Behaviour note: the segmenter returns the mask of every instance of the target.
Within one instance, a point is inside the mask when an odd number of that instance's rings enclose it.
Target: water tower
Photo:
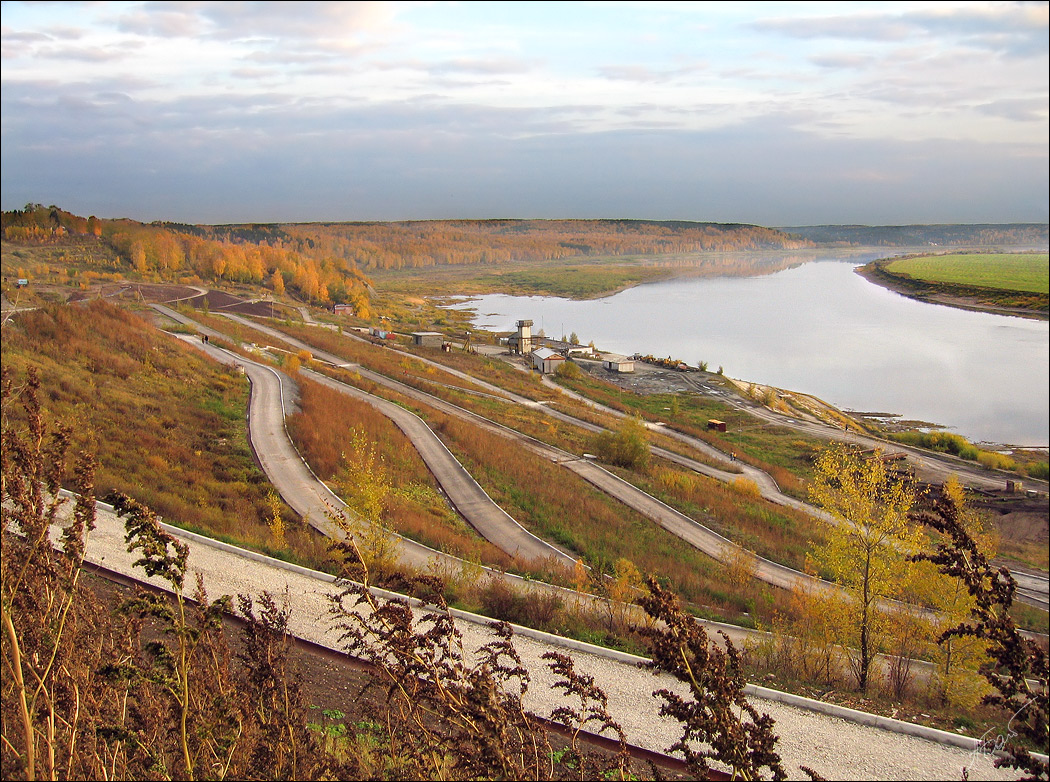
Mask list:
[[[532,339],[531,328],[533,324],[533,320],[517,320],[518,334],[518,352],[523,355],[529,355],[532,350]]]

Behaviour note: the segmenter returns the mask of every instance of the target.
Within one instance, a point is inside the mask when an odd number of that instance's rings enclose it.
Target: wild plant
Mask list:
[[[244,721],[248,750],[245,754],[244,767],[272,779],[318,779],[329,771],[330,763],[321,751],[305,720],[306,706],[302,692],[302,679],[289,658],[290,637],[288,633],[289,610],[286,603],[280,606],[272,594],[265,592],[256,599],[246,595],[238,595],[239,615],[244,623],[241,635],[241,649],[236,656],[242,665],[235,678],[241,697],[241,716]]]
[[[90,644],[79,650],[75,641],[94,609],[78,600],[78,585],[84,553],[84,533],[94,527],[93,462],[88,456],[77,460],[76,477],[81,493],[57,548],[52,544],[51,531],[68,501],[59,496],[70,440],[69,427],[48,425],[38,400],[39,379],[33,370],[19,388],[5,367],[1,379],[3,409],[0,498],[0,532],[4,541],[0,550],[0,613],[3,629],[0,646],[3,663],[2,709],[2,776],[32,779],[75,773],[76,732],[81,729],[79,652],[88,657],[92,651]],[[21,426],[8,416],[19,399],[25,415]]]
[[[552,684],[552,689],[563,691],[566,698],[579,704],[557,706],[551,713],[551,719],[570,729],[570,744],[568,751],[583,780],[589,777],[583,775],[589,773],[587,759],[580,749],[579,738],[583,730],[599,735],[609,731],[615,735],[620,747],[613,766],[602,775],[608,780],[612,771],[617,772],[620,779],[627,779],[630,771],[630,755],[625,733],[620,725],[608,712],[608,699],[605,693],[595,682],[594,678],[576,671],[574,662],[570,656],[556,652],[547,652],[540,657],[550,661],[549,666],[552,672],[561,678]]]
[[[95,523],[92,457],[82,454],[69,460],[69,428],[48,423],[38,400],[40,382],[32,370],[20,384],[6,369],[2,375],[2,512],[0,560],[2,695],[0,718],[0,776],[5,779],[316,778],[324,767],[306,726],[297,684],[284,656],[286,617],[266,595],[258,618],[252,614],[250,599],[241,598],[247,637],[235,676],[221,616],[232,608],[228,597],[211,602],[199,581],[194,603],[183,594],[188,554],[186,546],[164,531],[152,510],[122,495],[110,498],[126,518],[127,544],[140,555],[136,566],[167,584],[172,597],[142,590],[113,613],[83,584],[85,537]],[[76,499],[68,519],[59,491],[71,461]]]
[[[130,651],[132,656],[127,668],[132,682],[148,683],[167,700],[177,726],[175,740],[178,771],[168,766],[169,759],[156,756],[155,761],[164,765],[169,773],[179,773],[190,780],[200,776],[201,766],[228,770],[241,728],[234,718],[222,719],[221,712],[231,712],[233,691],[228,672],[228,652],[222,636],[222,613],[230,608],[230,598],[225,596],[213,602],[209,601],[199,574],[194,602],[190,602],[183,591],[189,552],[187,545],[163,530],[153,510],[122,494],[112,494],[106,499],[125,520],[126,540],[130,552],[139,551],[141,555],[134,565],[142,568],[146,575],[166,581],[174,599],[163,593],[141,589],[120,607],[122,613],[154,621],[170,641],[159,639],[146,641]],[[204,655],[203,665],[198,663],[197,655]],[[142,748],[151,752],[162,745]],[[197,681],[206,675],[211,681]]]
[[[989,662],[981,666],[981,672],[995,691],[984,697],[984,703],[1000,708],[1009,719],[1002,745],[981,749],[1003,751],[995,761],[996,766],[1019,769],[1030,775],[1030,779],[1049,779],[1048,766],[1035,757],[1017,739],[1025,740],[1045,753],[1050,745],[1048,722],[1050,664],[1046,651],[1034,641],[1022,635],[1009,612],[1018,585],[1006,568],[993,566],[967,529],[964,512],[953,491],[944,491],[930,506],[910,515],[912,520],[926,524],[946,537],[932,553],[919,553],[913,559],[934,563],[941,572],[960,580],[974,600],[969,619],[942,632],[937,642],[944,644],[952,639],[974,638],[986,641]]]
[[[744,695],[745,682],[738,653],[729,638],[722,632],[725,651],[711,643],[704,627],[683,611],[676,597],[650,576],[646,581],[648,593],[637,601],[656,623],[639,629],[652,659],[642,666],[652,671],[669,673],[688,687],[688,698],[664,687],[653,693],[664,701],[659,714],[673,717],[683,725],[681,737],[667,750],[682,754],[692,774],[706,779],[712,759],[730,767],[735,778],[757,779],[766,768],[774,779],[786,779],[786,774],[774,749],[777,738],[773,732],[774,720],[767,714],[760,714]]]
[[[376,680],[386,691],[384,722],[397,726],[396,732],[388,731],[389,755],[398,759],[398,773],[408,778],[501,779],[545,779],[561,771],[553,767],[550,743],[542,723],[522,705],[531,678],[513,644],[511,627],[503,621],[490,624],[494,639],[477,650],[473,662],[465,649],[462,636],[443,597],[444,584],[430,575],[410,577],[401,590],[428,600],[418,617],[406,598],[380,599],[369,585],[368,569],[351,537],[341,551],[356,560],[355,569],[363,575],[359,583],[345,582],[342,592],[332,597],[331,613],[347,653],[374,665]],[[555,719],[570,726],[601,722],[604,728],[616,725],[605,711],[605,697],[592,681],[576,675],[567,661],[553,658],[552,666],[563,678],[557,686],[580,699],[581,709],[558,708]],[[580,752],[582,776],[610,769]],[[624,768],[622,759],[615,767]]]

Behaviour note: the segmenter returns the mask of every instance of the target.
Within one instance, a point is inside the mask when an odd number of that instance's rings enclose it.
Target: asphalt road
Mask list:
[[[459,514],[486,539],[507,553],[529,560],[554,557],[570,568],[574,566],[576,558],[530,533],[494,502],[422,419],[399,405],[309,370],[299,370],[305,375],[317,382],[366,402],[390,418],[409,439]]]
[[[539,456],[569,469],[601,490],[609,494],[718,561],[725,561],[741,550],[738,545],[681,513],[592,462],[517,432],[420,390],[354,364],[353,369],[363,377],[444,412],[482,427],[501,436],[515,440]],[[784,588],[794,588],[800,581],[816,589],[840,590],[838,586],[764,558],[752,555],[755,563],[755,577],[772,585]],[[338,366],[349,366],[345,360],[273,329],[233,315],[225,315],[230,319],[268,335],[298,349],[310,351],[314,358]],[[534,402],[508,393],[494,386],[479,384],[521,403],[535,406]],[[554,411],[547,411],[558,416],[565,415]],[[570,418],[573,423],[580,423],[578,419]]]

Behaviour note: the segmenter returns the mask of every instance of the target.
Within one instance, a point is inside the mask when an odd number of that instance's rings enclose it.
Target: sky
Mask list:
[[[736,222],[766,225],[1046,222],[1048,218],[1048,2],[666,2],[2,2],[0,197],[5,211],[40,202],[84,215],[203,223],[486,218],[633,218]]]

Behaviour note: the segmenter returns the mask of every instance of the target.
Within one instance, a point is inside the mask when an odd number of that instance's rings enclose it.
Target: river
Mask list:
[[[630,355],[636,353],[675,358],[694,365],[702,361],[734,378],[812,394],[845,410],[887,413],[943,426],[976,442],[1045,447],[1050,443],[1048,372],[1050,365],[1050,324],[1044,321],[974,312],[914,301],[865,280],[853,270],[866,260],[898,253],[884,249],[860,253],[817,253],[812,261],[760,276],[681,277],[637,286],[602,299],[579,301],[559,298],[483,295],[454,305],[475,310],[474,325],[496,331],[513,331],[517,319],[533,319],[534,329],[556,339],[575,332],[583,344],[593,341],[599,350]],[[761,263],[776,265],[766,252]]]

